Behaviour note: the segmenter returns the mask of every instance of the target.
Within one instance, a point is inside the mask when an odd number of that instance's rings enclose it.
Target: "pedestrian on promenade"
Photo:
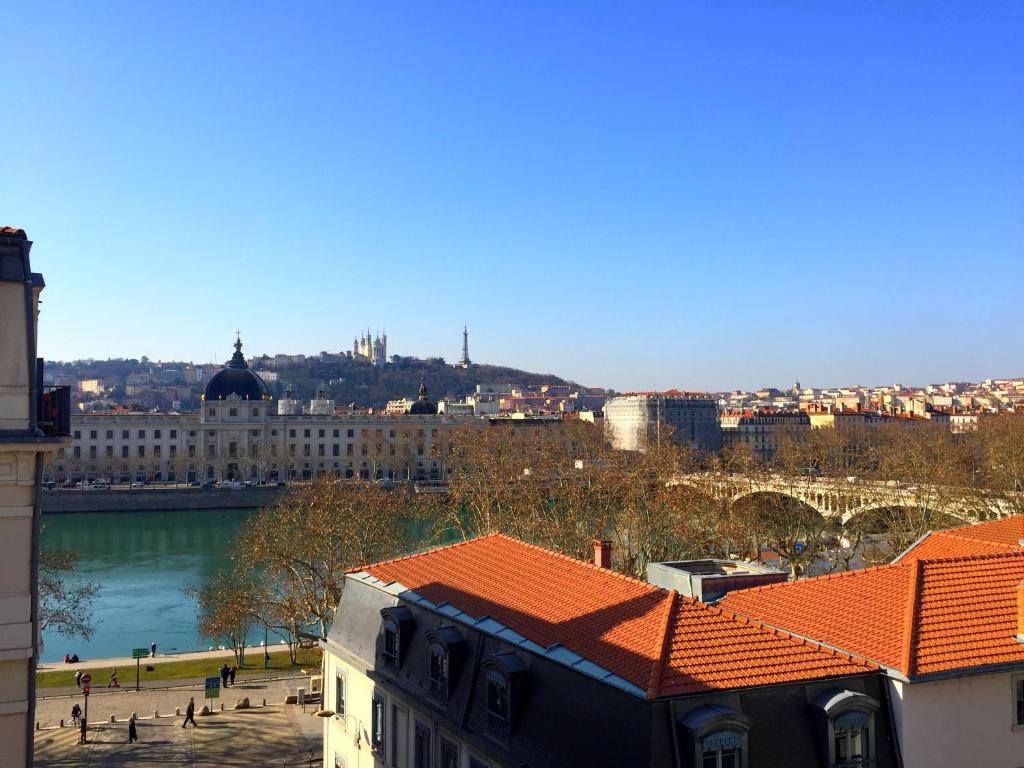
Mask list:
[[[71,710],[71,721],[73,726],[78,726],[81,715],[81,710],[80,706],[76,702],[73,706]]]
[[[186,711],[186,716],[181,728],[184,728],[190,721],[194,727],[198,727],[194,717],[195,708],[194,697],[190,697],[190,701]]]
[[[237,671],[235,666],[232,666],[229,671],[230,683],[233,688],[235,681],[236,671]]]
[[[81,679],[84,673],[80,670],[77,670],[75,676],[76,686],[80,688],[81,686]]]
[[[113,687],[119,687],[119,683],[117,678],[118,674],[118,669],[114,668],[109,676],[108,684],[108,688]]]
[[[157,645],[155,641],[153,641],[150,646],[150,654],[152,658],[155,658],[156,656]]]
[[[70,663],[79,663],[79,658],[77,654],[77,653],[72,655],[70,659]]]
[[[227,687],[230,673],[230,670],[226,662],[225,662],[220,671],[220,673],[222,680],[222,687]]]
[[[66,664],[70,663],[70,658],[69,654],[66,653],[64,656],[64,663]]]
[[[129,743],[133,743],[138,740],[138,738],[135,717],[133,713],[130,717],[128,725]]]

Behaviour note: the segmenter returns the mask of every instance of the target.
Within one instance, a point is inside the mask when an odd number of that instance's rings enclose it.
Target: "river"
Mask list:
[[[209,575],[230,563],[230,546],[241,525],[255,510],[230,509],[163,512],[133,512],[43,515],[42,549],[76,549],[82,557],[71,579],[97,582],[100,586],[92,616],[94,634],[89,641],[65,638],[52,631],[45,631],[42,661],[60,661],[66,653],[77,653],[81,659],[130,656],[132,648],[158,643],[158,652],[202,650],[210,646],[197,635],[197,605],[183,590],[199,585]]]

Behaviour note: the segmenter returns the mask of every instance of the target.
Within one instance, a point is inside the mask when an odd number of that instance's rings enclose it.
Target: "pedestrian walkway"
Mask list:
[[[209,716],[197,716],[198,727],[181,728],[182,717],[164,717],[137,720],[139,741],[129,745],[127,722],[105,723],[90,728],[90,743],[79,745],[77,730],[70,728],[37,731],[35,765],[39,768],[90,768],[158,766],[174,765],[187,767],[242,766],[249,768],[297,768],[301,766],[321,768],[322,720],[293,706],[280,705],[254,709],[218,712]]]
[[[152,716],[155,711],[165,715],[172,713],[179,707],[183,713],[190,696],[195,698],[198,709],[204,702],[204,687],[202,678],[192,681],[171,681],[179,684],[172,688],[146,688],[136,692],[134,688],[110,689],[94,689],[89,698],[89,722],[109,721],[111,715],[126,721],[129,715],[134,712],[141,716]],[[309,690],[309,676],[296,677],[255,680],[240,677],[234,686],[221,689],[219,698],[213,700],[213,706],[218,710],[222,702],[227,710],[231,709],[239,698],[248,697],[252,705],[259,706],[264,700],[269,704],[281,704],[290,696],[296,695],[299,687]],[[58,726],[61,720],[69,723],[71,706],[76,703],[84,709],[84,696],[72,688],[67,695],[36,698],[35,721],[42,728]]]
[[[105,668],[116,667],[125,672],[124,678],[129,667],[134,670],[137,661],[130,657],[117,657],[119,658],[91,659],[74,663],[52,662],[39,665],[37,672],[68,671],[74,671],[80,669],[85,672]],[[201,651],[172,654],[160,654],[158,648],[158,655],[154,657],[148,657],[141,660],[142,665],[150,665],[187,660],[222,659],[234,659],[233,651],[216,649],[211,651]],[[283,643],[268,645],[268,652],[288,651],[288,645]],[[264,646],[257,646],[246,650],[246,657],[255,652],[261,654]]]

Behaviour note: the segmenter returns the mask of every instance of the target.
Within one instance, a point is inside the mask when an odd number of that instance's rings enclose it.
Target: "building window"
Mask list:
[[[340,434],[340,430],[336,429],[334,429],[333,432],[333,436],[334,438],[338,438]]]
[[[289,438],[295,438],[296,434],[296,430],[294,429],[290,429],[289,428],[288,433]]]
[[[398,666],[398,662],[400,650],[400,637],[398,627],[389,623],[384,627],[384,639],[382,655],[392,666]]]
[[[309,438],[310,436],[310,429],[304,429],[304,436],[305,438]]]
[[[383,697],[375,692],[372,697],[371,726],[371,747],[372,751],[378,754],[382,754],[384,749],[385,741],[385,705]]]
[[[487,686],[486,709],[487,713],[487,730],[500,737],[508,736],[509,731],[509,690],[508,681],[504,674],[495,669],[487,670],[486,680]]]
[[[160,439],[161,437],[161,430],[157,429],[155,430],[154,431],[154,438],[156,439]]]
[[[113,446],[109,445],[105,447],[105,456],[109,458],[113,457]]]
[[[91,440],[96,440],[97,438],[97,430],[90,430],[90,434],[89,436]]]
[[[237,408],[229,408],[229,417],[237,417],[238,413],[238,412]]]
[[[318,432],[318,437],[320,438],[324,438],[325,436],[325,430],[323,429],[319,429]]]
[[[176,439],[177,437],[177,430],[172,429],[171,431],[170,429],[170,435],[169,435],[171,439]]]
[[[415,723],[414,746],[414,768],[431,768],[431,732],[430,727],[418,721]]]
[[[128,458],[129,456],[129,448],[127,445],[123,445],[121,449],[121,457],[124,458]]]
[[[146,431],[142,429],[139,429],[137,435],[138,439],[145,439],[146,435]]]
[[[441,700],[448,700],[448,674],[448,655],[446,650],[441,644],[433,644],[430,649],[430,668],[429,673],[431,693]]]
[[[1024,675],[1014,677],[1012,681],[1013,685],[1014,699],[1014,726],[1024,726]]]
[[[836,718],[833,724],[833,734],[834,760],[833,765],[837,768],[851,768],[870,765],[869,746],[869,736],[870,714],[866,712],[853,711]]]
[[[702,768],[741,768],[742,735],[732,731],[717,731],[704,737],[702,741]]]
[[[141,458],[145,457],[145,446],[141,445],[137,447],[138,455],[138,457]]]
[[[348,429],[347,432],[347,437],[351,439],[352,438],[354,437],[354,430],[352,429]],[[77,439],[78,435],[76,432],[76,437]]]
[[[254,417],[258,417],[259,413],[259,412],[258,408],[253,407],[255,408],[252,408],[252,416]]]
[[[113,439],[113,430],[106,430],[106,439],[109,440]]]
[[[210,417],[214,417],[215,415],[215,409],[213,408],[209,408],[208,411],[208,416]]]
[[[97,450],[96,446],[89,446],[89,458],[96,458],[97,454]]]
[[[339,669],[336,673],[335,700],[335,713],[343,717],[345,714],[345,677]]]
[[[75,430],[73,435],[75,440],[77,440],[81,439],[81,434],[80,430]]]
[[[448,740],[442,736],[440,739],[440,764],[439,768],[460,768],[459,757],[459,749],[458,744]]]
[[[121,438],[125,440],[129,439],[129,430],[122,430],[121,437]]]

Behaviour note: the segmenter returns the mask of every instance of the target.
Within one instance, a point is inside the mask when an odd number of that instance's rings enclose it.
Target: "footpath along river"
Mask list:
[[[243,522],[256,510],[250,509],[136,512],[69,514],[48,514],[43,516],[42,549],[77,549],[82,557],[71,580],[93,581],[100,585],[92,617],[95,633],[89,641],[67,639],[51,631],[44,631],[43,661],[60,661],[66,653],[77,653],[82,660],[130,655],[131,649],[157,642],[160,653],[206,650],[210,645],[197,634],[195,601],[183,593],[186,588],[197,586],[218,568],[230,565],[229,547]],[[255,643],[262,640],[262,631],[252,638]]]

